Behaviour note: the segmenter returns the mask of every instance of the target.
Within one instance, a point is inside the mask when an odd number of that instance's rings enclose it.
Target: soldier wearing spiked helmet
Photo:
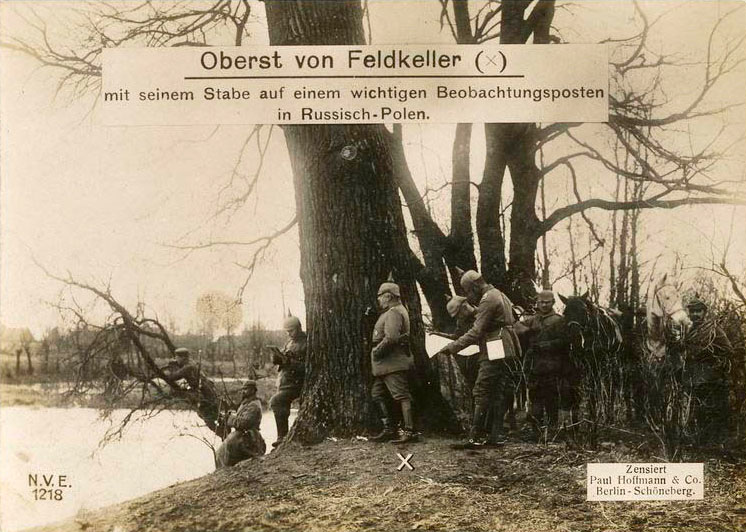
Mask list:
[[[371,361],[374,380],[372,391],[372,398],[379,407],[382,415],[383,431],[370,439],[374,441],[394,440],[398,444],[417,440],[414,428],[412,397],[408,380],[408,372],[414,365],[409,345],[410,322],[408,312],[401,302],[400,288],[389,275],[389,280],[381,284],[377,293],[377,302],[382,311],[374,327],[372,341]],[[397,432],[394,426],[391,400],[392,399],[400,406],[404,425],[401,435],[397,438]]]
[[[288,316],[284,319],[283,326],[288,338],[283,350],[274,352],[273,363],[277,364],[279,369],[278,392],[270,398],[270,406],[274,414],[277,430],[277,440],[273,443],[273,447],[277,447],[286,436],[289,430],[289,418],[291,405],[294,400],[300,397],[305,374],[305,362],[307,347],[307,336],[303,330],[299,319],[288,311]]]

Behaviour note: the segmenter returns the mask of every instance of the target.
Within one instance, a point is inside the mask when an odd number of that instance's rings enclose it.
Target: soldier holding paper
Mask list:
[[[307,348],[307,335],[303,330],[299,319],[289,314],[283,324],[288,340],[282,351],[276,350],[273,355],[273,362],[279,366],[279,379],[278,392],[270,398],[270,406],[274,413],[277,430],[277,439],[271,446],[276,447],[282,443],[289,430],[289,417],[292,402],[300,397],[305,374],[305,360]]]
[[[515,321],[510,300],[504,294],[484,280],[480,274],[475,271],[467,271],[462,277],[460,282],[469,300],[478,304],[474,324],[468,331],[439,351],[439,353],[454,354],[475,343],[481,347],[478,356],[479,369],[472,393],[475,401],[472,427],[465,448],[487,444],[498,445],[505,442],[503,419],[508,407],[506,389],[509,383],[510,371],[505,358],[511,359],[515,357],[519,349],[512,327]],[[493,421],[489,438],[485,438],[482,433],[484,421],[491,407],[493,411]]]

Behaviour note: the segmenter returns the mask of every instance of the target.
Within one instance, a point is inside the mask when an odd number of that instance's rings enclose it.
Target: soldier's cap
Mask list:
[[[397,297],[400,297],[400,290],[399,286],[395,283],[391,282],[385,282],[380,285],[376,296],[380,296],[387,293],[391,294]]]
[[[299,319],[295,316],[290,316],[286,318],[285,318],[283,322],[283,328],[287,329],[290,328],[301,328],[301,324]]]
[[[466,297],[455,295],[447,303],[446,308],[448,313],[451,318],[455,317],[458,313],[461,307],[467,299]]]
[[[697,297],[695,297],[689,301],[687,305],[688,310],[689,309],[701,309],[706,310],[708,309],[708,305],[703,301]]]
[[[174,354],[177,356],[189,356],[191,353],[189,349],[182,347],[181,347],[174,350]]]
[[[477,272],[473,270],[469,270],[464,273],[461,278],[460,281],[462,288],[466,289],[467,286],[473,285],[477,283],[482,280],[482,276]]]
[[[550,301],[554,302],[555,298],[554,293],[550,290],[541,290],[537,295],[537,300],[540,301]]]
[[[257,389],[257,382],[254,380],[248,380],[243,383],[241,390],[245,390],[250,388]]]

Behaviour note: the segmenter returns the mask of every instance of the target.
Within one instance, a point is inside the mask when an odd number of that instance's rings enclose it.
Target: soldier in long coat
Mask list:
[[[277,430],[277,440],[272,444],[275,448],[283,441],[289,430],[289,418],[291,405],[294,400],[299,398],[302,390],[305,373],[305,362],[307,347],[307,335],[302,329],[300,321],[296,316],[289,316],[283,323],[284,329],[288,336],[288,340],[281,352],[275,353],[272,361],[279,366],[278,392],[270,398],[270,406],[274,414]]]
[[[372,399],[380,408],[382,414],[383,432],[371,438],[372,442],[392,440],[396,443],[403,443],[415,441],[419,438],[415,432],[412,405],[412,398],[408,378],[408,371],[415,366],[409,347],[410,320],[407,309],[401,303],[399,286],[392,282],[385,282],[379,288],[377,295],[378,306],[383,310],[374,327],[372,339],[371,362],[374,379],[372,390]],[[400,437],[396,439],[397,433],[393,420],[393,413],[389,398],[393,399],[400,407],[404,426]]]
[[[535,428],[540,426],[545,415],[549,426],[557,426],[563,378],[569,367],[569,339],[565,318],[554,311],[553,306],[555,301],[553,292],[546,290],[537,294],[537,313],[524,319],[515,326],[516,333],[527,336],[529,345],[524,362],[531,402],[531,418]]]
[[[725,333],[715,320],[707,316],[708,306],[698,298],[694,298],[686,307],[693,325],[686,336],[685,383],[690,387],[692,396],[691,419],[693,423],[696,443],[722,443],[727,436],[729,419],[728,382],[728,375],[733,348]]]
[[[486,282],[478,272],[468,271],[463,274],[460,283],[470,302],[478,303],[474,324],[468,331],[442,349],[439,353],[452,354],[457,353],[469,345],[477,344],[481,347],[478,356],[478,371],[472,394],[474,398],[474,410],[472,426],[466,447],[488,444],[499,445],[506,441],[503,424],[504,417],[508,407],[508,398],[507,389],[510,377],[510,367],[507,360],[513,358],[519,349],[512,327],[515,321],[512,310],[512,304],[505,294]],[[507,358],[494,360],[489,359],[486,346],[487,339],[502,338]],[[490,436],[486,439],[482,433],[485,419],[491,408],[493,412],[493,419]]]
[[[234,429],[223,442],[216,452],[216,468],[232,466],[241,461],[253,457],[262,456],[266,451],[266,445],[259,430],[262,416],[262,409],[260,400],[256,396],[257,390],[256,381],[250,380],[245,383],[242,388],[242,401],[236,412],[229,415],[226,421],[226,427]]]

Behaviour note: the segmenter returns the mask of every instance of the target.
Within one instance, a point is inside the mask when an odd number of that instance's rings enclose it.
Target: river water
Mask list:
[[[123,410],[114,411],[110,420],[101,419],[98,410],[86,408],[38,408],[22,406],[0,407],[0,530],[5,532],[65,519],[74,516],[80,511],[125,501],[168,486],[204,475],[214,470],[213,454],[207,443],[218,446],[221,440],[201,424],[195,413],[188,411],[163,412],[149,419],[133,422],[119,439],[101,447],[99,443],[108,429],[117,424],[129,411]],[[260,429],[269,449],[276,438],[276,430],[272,413],[264,413]],[[44,475],[57,486],[68,485],[52,495],[53,499],[60,495],[62,500],[35,500],[49,494],[38,491],[44,484]],[[37,485],[33,485],[32,475],[36,475]]]

